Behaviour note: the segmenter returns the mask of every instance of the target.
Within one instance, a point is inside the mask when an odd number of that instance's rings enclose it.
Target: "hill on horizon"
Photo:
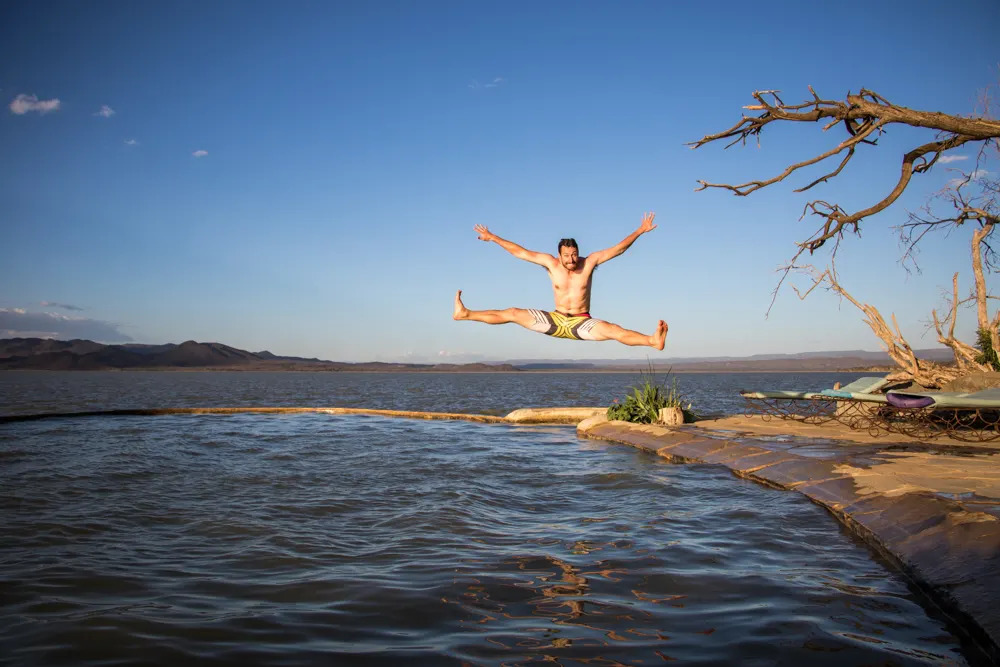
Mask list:
[[[424,364],[373,362],[354,363],[329,361],[312,358],[276,355],[268,351],[250,352],[216,342],[202,343],[191,340],[178,344],[134,344],[108,345],[80,339],[65,341],[36,338],[0,339],[0,370],[89,370],[158,369],[273,370],[350,371],[511,371],[518,370],[509,364]]]

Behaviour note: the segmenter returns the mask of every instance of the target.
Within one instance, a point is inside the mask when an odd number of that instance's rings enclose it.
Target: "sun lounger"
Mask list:
[[[863,377],[839,389],[828,389],[817,392],[775,391],[740,391],[747,403],[746,416],[760,415],[765,419],[776,417],[812,424],[820,424],[836,421],[856,430],[864,430],[873,436],[894,433],[917,439],[926,439],[942,436],[973,442],[982,442],[1000,439],[1000,387],[973,392],[893,391],[879,392],[891,383],[883,377]]]
[[[778,391],[740,391],[741,396],[747,401],[746,416],[759,415],[766,419],[774,417],[812,424],[821,424],[836,420],[854,428],[873,429],[874,425],[870,421],[870,408],[860,403],[886,403],[885,395],[875,392],[889,383],[884,377],[863,377],[837,390],[830,389],[816,392]]]
[[[980,442],[1000,439],[1000,389],[993,388],[972,392],[913,392],[891,391],[885,395],[892,411],[886,411],[884,417],[893,419],[886,424],[892,430],[913,437],[924,438],[942,435],[965,441]]]

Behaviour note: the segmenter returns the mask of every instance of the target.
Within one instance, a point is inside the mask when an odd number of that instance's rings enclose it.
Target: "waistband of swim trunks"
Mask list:
[[[592,318],[589,312],[585,312],[574,314],[563,313],[562,311],[554,311],[566,317],[583,317]]]

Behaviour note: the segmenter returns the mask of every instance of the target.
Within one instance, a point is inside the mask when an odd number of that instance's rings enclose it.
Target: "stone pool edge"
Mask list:
[[[887,494],[876,492],[862,493],[852,475],[837,471],[843,461],[807,457],[779,449],[707,436],[682,427],[668,427],[607,420],[604,416],[593,416],[576,425],[579,436],[628,445],[680,463],[704,463],[722,465],[740,477],[778,489],[796,491],[822,506],[896,567],[993,662],[1000,665],[1000,521],[991,515],[966,509],[961,503],[930,493]]]
[[[469,413],[455,413],[364,408],[330,407],[277,407],[248,406],[244,407],[203,407],[133,408],[121,409],[0,415],[0,424],[7,423],[60,418],[130,416],[152,416],[198,414],[211,414],[226,415],[247,413],[252,414],[292,414],[313,413],[380,416],[432,420],[454,420],[484,423],[512,424],[571,425],[591,417],[604,414],[608,408],[575,407],[565,408],[524,408],[513,411],[504,416]]]

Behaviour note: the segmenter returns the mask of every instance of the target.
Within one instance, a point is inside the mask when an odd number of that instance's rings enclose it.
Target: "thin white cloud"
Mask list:
[[[430,363],[446,363],[455,364],[480,362],[484,360],[484,356],[480,354],[474,354],[465,350],[457,349],[441,349],[434,355],[428,355],[425,360]]]
[[[130,146],[134,146],[138,145],[139,142],[135,139],[132,138],[124,140],[125,145]]]
[[[60,107],[60,100],[56,98],[48,100],[39,100],[36,95],[18,94],[9,105],[10,111],[17,115],[23,115],[31,111],[36,111],[43,114],[56,110]]]
[[[95,112],[94,115],[103,117],[108,118],[112,116],[116,113],[110,106],[106,105],[102,105],[99,111]]]
[[[32,338],[55,339],[59,338],[58,332],[48,331],[28,331],[9,329],[0,329],[0,337],[7,338]]]
[[[938,160],[939,163],[945,164],[949,163],[968,159],[968,156],[962,155],[942,155]]]
[[[992,175],[993,172],[983,169],[978,169],[963,177],[950,179],[947,183],[947,187],[954,188],[964,184],[978,181],[988,176]]]
[[[502,77],[496,77],[489,82],[482,84],[479,81],[475,80],[468,84],[468,88],[475,90],[482,89],[496,88],[504,84],[506,80]]]
[[[94,319],[48,312],[28,312],[20,308],[0,308],[0,332],[4,332],[7,337],[46,337],[62,339],[84,338],[101,342],[129,342],[133,339],[119,330],[119,325],[109,322]]]
[[[203,157],[208,155],[208,151],[200,149],[199,150],[195,150],[191,155],[197,158]]]
[[[60,308],[73,311],[80,311],[84,310],[83,308],[73,305],[55,302],[43,301],[39,304],[45,307],[53,307]]]

